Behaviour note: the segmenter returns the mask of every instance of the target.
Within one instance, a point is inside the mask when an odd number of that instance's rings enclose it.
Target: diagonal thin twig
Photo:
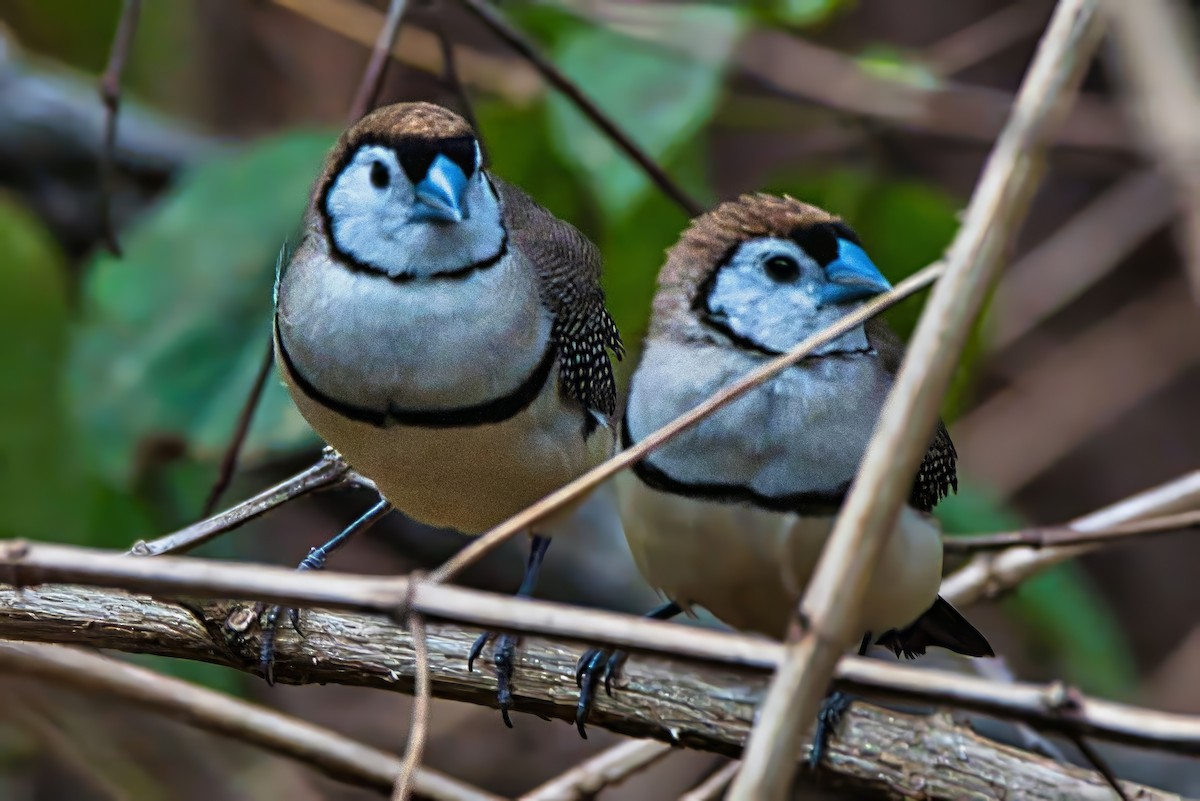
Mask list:
[[[120,98],[121,79],[135,35],[141,10],[141,0],[125,0],[112,44],[107,65],[99,83],[99,94],[105,108],[104,142],[101,154],[100,172],[101,186],[101,221],[104,241],[110,252],[117,256],[121,256],[121,249],[116,235],[112,213],[112,204],[115,180],[115,160],[114,156]]]
[[[390,0],[387,14],[376,41],[348,114],[348,124],[352,125],[368,113],[375,105],[389,63],[391,54],[407,4],[406,0]]]
[[[178,679],[76,648],[21,642],[0,642],[0,672],[23,673],[42,681],[71,686],[84,691],[114,696],[205,730],[244,741],[298,761],[331,777],[368,787],[387,790],[402,766],[399,758],[313,724]],[[498,801],[497,797],[441,774],[424,769],[413,779],[416,790],[424,797],[446,801]]]
[[[250,521],[283,504],[311,492],[347,482],[368,485],[367,481],[352,471],[347,463],[332,448],[326,448],[319,462],[300,473],[219,514],[148,542],[138,540],[127,553],[133,556],[158,556],[175,553],[184,553]]]
[[[770,360],[693,408],[558,490],[477,538],[428,576],[431,582],[445,582],[508,539],[527,529],[534,522],[596,488],[621,470],[635,463],[671,439],[742,395],[764,383],[823,345],[933,283],[944,272],[943,264],[935,263],[913,274],[889,291],[874,298],[821,331],[809,337],[787,353]]]
[[[1060,548],[1083,545],[1092,545],[1147,535],[1175,532],[1200,527],[1200,510],[1147,519],[1091,530],[1081,530],[1069,524],[1061,526],[1028,528],[1019,531],[991,534],[952,536],[944,538],[944,551],[963,553],[1000,550],[1020,546],[1026,546],[1033,549]]]
[[[857,618],[871,573],[907,494],[971,323],[980,310],[1008,236],[1022,219],[1040,171],[1040,158],[1046,138],[1066,108],[1065,99],[1075,90],[1101,34],[1094,0],[1060,0],[1016,99],[1009,120],[989,158],[948,255],[946,273],[930,297],[850,491],[800,605],[803,636],[791,644],[762,704],[760,721],[747,742],[742,768],[730,789],[732,801],[773,801],[784,797],[795,773],[802,729],[814,719],[826,685],[841,653],[862,635]]]
[[[266,349],[250,390],[243,404],[233,431],[225,449],[218,471],[218,475],[211,488],[202,512],[202,518],[208,518],[214,513],[221,497],[231,482],[255,412],[260,401],[274,362],[274,344],[272,335],[268,340]]]
[[[638,165],[652,182],[690,217],[698,216],[705,208],[691,197],[592,100],[564,73],[540,52],[530,39],[514,27],[483,0],[459,0],[465,8],[538,70],[546,80],[561,92],[621,150]]]
[[[674,750],[670,745],[652,740],[627,740],[607,749],[521,796],[517,801],[589,801],[604,789],[617,784],[663,759]]]
[[[733,780],[741,766],[740,761],[732,761],[722,767],[688,792],[680,796],[679,801],[712,801],[721,797],[725,789]]]

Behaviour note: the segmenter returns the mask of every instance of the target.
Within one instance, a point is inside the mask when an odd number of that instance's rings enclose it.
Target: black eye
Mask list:
[[[797,261],[790,256],[782,255],[776,255],[767,259],[763,266],[766,273],[772,280],[781,283],[792,283],[800,278],[800,267]]]
[[[387,167],[380,161],[377,160],[372,162],[370,170],[370,180],[373,186],[379,189],[384,189],[388,187],[390,183],[390,173]]]

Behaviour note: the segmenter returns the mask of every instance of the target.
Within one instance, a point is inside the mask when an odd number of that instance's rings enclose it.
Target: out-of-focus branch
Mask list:
[[[993,299],[987,346],[995,352],[1003,351],[1084,293],[1124,261],[1132,251],[1158,230],[1167,227],[1175,213],[1176,205],[1166,180],[1154,171],[1142,170],[1120,179],[1007,269]]]
[[[680,796],[679,801],[714,801],[722,797],[725,789],[733,779],[740,767],[740,761],[732,761],[722,767],[691,790]]]
[[[1026,546],[1035,550],[1052,547],[1059,548],[1082,545],[1091,545],[1150,535],[1200,528],[1200,510],[1153,518],[1087,531],[1080,530],[1070,525],[1032,528],[1011,532],[947,537],[944,542],[944,552],[967,553],[985,551],[995,551],[1020,546]]]
[[[1176,185],[1182,211],[1184,251],[1196,300],[1200,303],[1200,61],[1197,57],[1197,37],[1200,33],[1186,3],[1169,0],[1144,0],[1136,4],[1122,0],[1104,0],[1105,9],[1113,24],[1113,34],[1119,53],[1118,65],[1128,85],[1128,98],[1138,119],[1140,132],[1168,176]]]
[[[107,65],[99,84],[99,93],[106,113],[104,140],[101,158],[101,217],[103,236],[109,251],[120,256],[120,248],[115,232],[111,208],[115,179],[114,154],[120,98],[121,77],[133,43],[141,8],[141,0],[125,0],[113,40]]]
[[[1016,547],[997,553],[980,554],[943,581],[940,594],[951,603],[961,607],[987,597],[994,597],[1009,591],[1026,579],[1052,566],[1095,550],[1101,543],[1045,548]],[[1096,531],[1158,516],[1170,515],[1200,507],[1200,469],[1164,484],[1072,521],[1071,527],[1081,532]]]
[[[963,417],[953,427],[962,470],[1002,497],[1015,492],[1154,393],[1162,390],[1200,360],[1200,322],[1185,280],[1172,276],[1142,293],[1105,318],[1033,358],[1024,359],[1009,383]]]
[[[139,541],[130,548],[129,556],[156,556],[184,553],[248,522],[283,504],[308,493],[347,482],[369,485],[367,481],[352,471],[347,463],[332,448],[326,448],[319,462],[298,474],[221,513],[149,542]]]
[[[927,799],[1090,797],[1105,781],[1094,772],[1062,764],[987,740],[943,715],[928,717],[898,713],[857,702],[848,714],[820,770],[863,798],[895,798],[895,790],[919,780]],[[711,655],[742,667],[694,665],[655,658],[634,658],[628,662],[618,691],[599,700],[592,722],[618,732],[736,756],[750,728],[767,676],[746,668],[771,669],[783,652],[776,642],[664,623],[655,625],[662,632],[674,630],[698,643],[720,634]],[[209,604],[201,617],[177,605],[120,592],[59,586],[0,591],[0,635],[202,660],[253,672],[257,669],[258,645],[241,628],[225,626],[229,605]],[[1064,687],[993,683],[974,677],[849,657],[839,666],[838,685],[859,693],[958,706],[989,714],[1026,719],[1040,728],[1075,731],[1187,754],[1200,754],[1200,720],[1079,697]],[[340,683],[412,692],[417,654],[403,625],[377,616],[311,611],[305,615],[306,639],[288,632],[278,640],[276,679],[286,683]],[[577,690],[574,677],[577,645],[527,637],[513,681],[518,710],[573,722]],[[477,632],[443,624],[427,626],[431,688],[435,696],[495,706],[495,681],[490,672],[467,672],[464,658]],[[622,619],[616,615],[529,601],[515,620],[522,624],[551,612],[579,620],[591,616]],[[204,561],[202,559],[123,560],[157,566]],[[1168,799],[1176,796],[1128,784],[1145,799]],[[951,772],[939,769],[949,758],[963,768]],[[474,592],[486,604],[506,599]],[[745,642],[743,649],[725,650],[721,643]],[[661,645],[661,634],[642,645]]]
[[[153,671],[76,648],[25,642],[0,642],[0,672],[24,674],[43,682],[48,682],[123,700],[201,729],[249,743],[295,760],[336,779],[376,789],[389,789],[402,764],[400,758],[307,722]],[[424,797],[444,801],[500,801],[496,797],[437,772],[423,769],[415,777],[415,790]]]
[[[1044,142],[1062,117],[1101,36],[1095,0],[1060,0],[1017,96],[1008,123],[992,151],[948,254],[946,271],[929,298],[854,482],[800,604],[801,637],[787,646],[787,654],[772,683],[729,795],[733,801],[774,801],[786,796],[797,766],[796,755],[802,729],[814,719],[831,674],[843,651],[862,636],[858,612],[876,563],[907,494],[934,427],[941,402],[973,322],[983,304],[1007,240],[1022,221],[1041,172]]]
[[[459,0],[467,9],[496,35],[525,59],[553,86],[565,96],[620,150],[626,154],[666,196],[674,202],[691,218],[704,212],[704,207],[686,193],[667,173],[663,167],[656,162],[572,80],[538,50],[534,43],[484,0]]]
[[[1020,0],[1002,6],[994,12],[950,34],[924,50],[924,61],[940,75],[949,76],[982,62],[1039,33],[1046,21],[1045,4],[1040,0]]]
[[[628,740],[613,746],[521,796],[519,801],[589,801],[605,788],[619,783],[663,759],[673,750],[670,745],[652,740]]]
[[[406,0],[390,0],[387,14],[381,26],[368,62],[348,114],[348,124],[352,125],[368,113],[375,105],[386,71],[407,4]]]

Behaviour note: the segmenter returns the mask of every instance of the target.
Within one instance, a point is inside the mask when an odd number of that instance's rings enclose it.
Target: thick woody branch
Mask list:
[[[1023,218],[1036,183],[1047,136],[1061,118],[1101,35],[1094,0],[1060,0],[1016,99],[1010,118],[989,158],[948,255],[946,271],[930,297],[855,480],[801,603],[801,618],[807,629],[789,649],[763,704],[761,720],[751,738],[729,797],[738,801],[781,799],[786,795],[796,768],[795,754],[801,731],[815,716],[829,678],[842,651],[860,637],[859,612],[871,575],[911,484],[969,330],[982,305],[1007,240]]]
[[[401,760],[394,755],[354,741],[335,732],[154,671],[79,649],[25,642],[0,642],[0,673],[25,674],[40,681],[73,687],[81,691],[116,697],[199,728],[251,744],[298,761],[335,779],[386,791],[401,768]],[[419,770],[414,781],[416,791],[420,796],[438,801],[498,801],[497,797],[433,771]]]
[[[992,742],[941,715],[930,717],[896,713],[856,702],[820,768],[824,777],[866,798],[894,798],[921,783],[927,799],[1099,797],[1105,783],[1101,775]],[[749,730],[770,669],[783,652],[776,642],[664,623],[653,623],[660,635],[640,644],[645,647],[662,639],[661,632],[678,629],[727,665],[699,666],[646,657],[631,659],[614,697],[600,696],[591,723],[623,733],[736,756]],[[59,642],[201,660],[257,673],[258,645],[251,633],[254,618],[244,608],[216,602],[200,610],[121,592],[65,586],[0,590],[0,632],[4,637]],[[911,700],[942,702],[1008,717],[1023,716],[1042,727],[1075,731],[1200,755],[1200,720],[1081,698],[1065,688],[999,684],[972,677],[849,658],[839,670],[839,683],[849,690]],[[337,683],[413,692],[417,656],[404,626],[376,616],[314,611],[305,613],[306,640],[284,631],[277,642],[276,680],[288,683]],[[513,681],[518,710],[572,722],[577,695],[574,672],[578,646],[529,638],[524,641]],[[477,632],[445,624],[430,624],[427,629],[431,688],[434,696],[495,706],[495,681],[490,672],[467,672],[465,656]],[[628,617],[529,601],[514,630],[550,612],[578,620],[591,616],[641,623]],[[1133,796],[1148,799],[1175,799],[1175,795],[1127,784]],[[739,659],[728,658],[721,641],[745,641]],[[124,560],[148,566],[202,560]],[[439,587],[489,599],[496,596]],[[947,759],[962,767],[944,771]],[[263,567],[263,573],[288,572]]]

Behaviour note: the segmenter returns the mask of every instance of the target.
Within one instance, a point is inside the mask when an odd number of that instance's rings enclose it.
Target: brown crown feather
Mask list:
[[[651,336],[687,335],[687,327],[680,324],[687,318],[700,287],[737,244],[764,237],[790,238],[796,229],[842,219],[817,207],[789,197],[758,193],[743,195],[736,200],[726,201],[710,211],[695,218],[676,244],[667,251],[667,260],[658,277],[658,289],[653,305]]]
[[[460,137],[476,137],[475,132],[464,118],[446,108],[428,102],[405,102],[380,107],[364,117],[344,132],[327,155],[321,177],[314,189],[313,202],[321,197],[329,184],[360,146],[365,143],[394,144],[406,138],[429,139],[446,139]]]

